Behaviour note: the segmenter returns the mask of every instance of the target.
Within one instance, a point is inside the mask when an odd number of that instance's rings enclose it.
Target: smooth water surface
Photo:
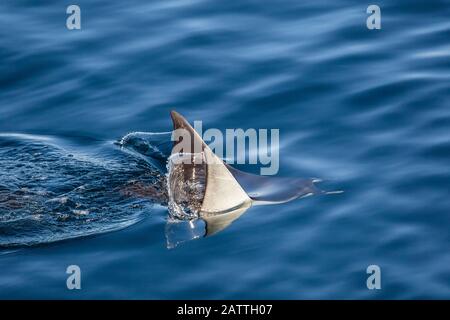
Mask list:
[[[18,233],[0,219],[0,244],[27,239],[38,234],[46,238],[67,234],[60,219],[67,219],[74,239],[28,247],[3,248],[0,252],[0,298],[324,298],[398,299],[403,298],[450,298],[450,108],[450,3],[446,1],[378,1],[382,14],[382,30],[367,30],[367,3],[356,1],[186,1],[163,0],[141,1],[77,1],[82,13],[82,30],[66,30],[66,3],[58,1],[16,1],[0,2],[0,163],[0,201],[9,195],[13,185],[17,196],[33,196],[25,216],[32,216]],[[112,142],[133,131],[159,132],[171,130],[169,111],[175,108],[190,121],[203,120],[204,128],[280,128],[280,176],[319,177],[345,193],[307,198],[275,206],[254,207],[218,235],[189,242],[170,250],[166,248],[165,228],[168,208],[137,198],[123,199],[122,185],[130,183],[154,183],[151,172],[138,160],[117,150]],[[38,200],[45,195],[33,189],[33,184],[45,185],[45,191],[60,195],[68,191],[73,204],[58,197],[51,212]],[[382,271],[382,289],[370,291],[366,286],[366,266],[378,264]],[[66,267],[75,264],[82,269],[82,289],[70,291],[66,288]],[[92,188],[80,194],[72,190],[80,184]],[[40,215],[51,214],[48,225],[39,224]],[[248,165],[240,168],[257,174],[259,167]]]

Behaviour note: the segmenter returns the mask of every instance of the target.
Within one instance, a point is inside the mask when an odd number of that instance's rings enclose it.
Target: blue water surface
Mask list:
[[[356,1],[312,1],[132,0],[128,1],[76,0],[81,9],[82,29],[69,31],[66,27],[68,1],[1,1],[0,5],[0,133],[18,133],[56,138],[66,150],[75,149],[92,163],[121,162],[107,145],[131,131],[170,131],[169,111],[175,109],[191,121],[202,120],[205,128],[280,128],[280,176],[321,177],[345,193],[307,198],[275,206],[254,207],[225,230],[214,236],[189,242],[170,250],[166,249],[165,227],[168,209],[157,205],[147,208],[144,215],[116,231],[26,248],[1,249],[0,254],[0,298],[95,298],[155,299],[166,298],[387,299],[450,298],[450,41],[450,3],[444,0]],[[82,290],[66,289],[66,267],[79,264],[82,272]],[[373,264],[381,266],[382,290],[366,289],[366,267]],[[366,29],[367,8],[371,3],[381,6],[382,30]],[[0,168],[3,179],[16,179],[8,168]],[[249,165],[245,169],[258,173],[257,167]],[[118,209],[112,203],[106,210]]]

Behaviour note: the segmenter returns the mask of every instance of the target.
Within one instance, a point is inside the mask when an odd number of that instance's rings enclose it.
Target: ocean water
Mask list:
[[[3,247],[0,252],[0,298],[126,299],[161,298],[389,299],[450,298],[450,108],[450,3],[446,1],[379,1],[375,3],[356,1],[213,1],[133,0],[125,2],[76,0],[81,9],[82,29],[69,31],[65,26],[67,1],[1,1],[0,7],[0,202],[12,185],[17,186],[15,195],[35,199],[28,208],[41,207],[42,192],[66,193],[80,200],[81,207],[62,201],[55,210],[73,210],[76,223],[69,219],[71,239],[57,221],[68,218],[61,215],[43,225],[39,219],[50,212],[35,212],[36,220],[22,227],[0,220],[0,244],[37,239],[34,247]],[[227,229],[211,237],[191,241],[167,250],[165,233],[167,207],[144,199],[125,201],[115,192],[119,183],[153,183],[153,172],[129,155],[120,152],[112,143],[131,131],[160,132],[171,130],[169,111],[175,109],[191,121],[202,120],[204,128],[280,128],[280,176],[321,177],[330,188],[343,190],[344,194],[312,197],[278,205],[253,207]],[[382,30],[366,29],[366,7],[372,3],[381,6]],[[381,268],[381,290],[366,289],[366,267],[375,264]],[[81,290],[66,289],[66,267],[77,264],[81,269]],[[90,186],[82,195],[75,194],[79,184]],[[241,169],[258,173],[258,166],[247,165]],[[38,240],[53,238],[59,240],[45,245]],[[45,186],[45,191],[32,189],[36,186]]]

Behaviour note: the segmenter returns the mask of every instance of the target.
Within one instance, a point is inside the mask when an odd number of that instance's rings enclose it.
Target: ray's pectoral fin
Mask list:
[[[194,218],[201,219],[206,223],[204,235],[212,235],[224,229],[243,214],[253,204],[257,205],[266,204],[283,203],[294,199],[311,195],[325,193],[317,188],[314,184],[317,180],[311,179],[259,176],[243,172],[232,167],[216,156],[200,136],[184,118],[176,112],[172,110],[171,115],[173,121],[174,133],[178,131],[169,161],[168,185],[169,191],[169,210],[171,217],[180,220],[186,217],[190,219]],[[201,159],[200,163],[195,162],[175,161],[182,159]],[[179,129],[183,129],[183,135],[179,135]],[[180,143],[184,143],[184,148],[180,148]]]
[[[248,173],[238,170],[227,164],[227,167],[234,177],[236,179],[252,200],[254,205],[274,204],[287,202],[299,198],[326,193],[318,188],[314,183],[320,181],[316,179],[266,176],[261,176]]]
[[[189,152],[195,151],[200,152],[183,158],[191,160],[201,157],[201,163],[173,162],[180,158],[180,148],[175,148],[169,160],[169,201],[169,209],[176,209],[171,214],[178,218],[184,214],[181,210],[188,209],[189,213],[196,211],[196,217],[202,219],[205,223],[205,236],[214,234],[225,228],[244,213],[252,204],[252,200],[247,194],[222,160],[214,154],[198,134],[184,118],[176,112],[172,110],[171,115],[173,122],[174,130],[184,129],[184,138],[191,141],[183,141]],[[174,142],[174,146],[183,142],[181,139]],[[195,145],[200,146],[200,150],[195,150]],[[178,206],[180,202],[184,202],[184,206]],[[184,188],[180,188],[180,184],[184,184]],[[178,181],[181,176],[183,181]],[[202,194],[198,194],[199,190]]]
[[[186,143],[190,152],[197,151],[202,155],[194,155],[201,158],[200,168],[203,172],[204,193],[199,211],[199,216],[218,214],[230,211],[232,209],[242,207],[247,207],[251,204],[251,200],[221,159],[215,155],[198,134],[182,116],[174,111],[171,114],[174,126],[174,130],[183,129],[190,139],[191,143]],[[196,175],[199,170],[199,163],[188,163],[184,162],[176,164],[184,171],[184,182],[188,182],[197,178]],[[201,146],[199,150],[195,150],[195,145]],[[175,140],[174,146],[181,142]],[[173,151],[172,156],[177,156]],[[188,160],[193,158],[187,158]]]

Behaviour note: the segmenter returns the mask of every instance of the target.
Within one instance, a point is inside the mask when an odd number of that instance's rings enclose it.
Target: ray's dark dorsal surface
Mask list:
[[[168,165],[173,170],[169,172],[169,209],[171,209],[172,217],[178,218],[186,216],[185,206],[177,206],[177,195],[181,193],[179,189],[180,185],[193,187],[187,193],[191,199],[195,199],[196,214],[193,216],[206,221],[206,235],[211,235],[227,227],[244,213],[253,205],[271,204],[287,202],[305,196],[324,193],[314,186],[315,179],[309,179],[282,177],[270,177],[254,175],[237,170],[226,164],[216,156],[193,128],[179,113],[172,111],[171,115],[173,120],[174,130],[181,129],[187,132],[190,143],[186,144],[189,150],[195,150],[195,146],[202,146],[197,151],[201,153],[189,154],[189,161],[194,156],[202,159],[201,165],[191,161],[187,164]],[[180,184],[179,175],[172,174],[178,170],[183,171],[185,181]],[[202,185],[201,196],[198,198],[198,185]],[[173,157],[180,156],[172,152],[170,163]],[[193,173],[201,171],[200,178]],[[174,146],[183,141],[175,141]],[[191,207],[188,214],[192,213]],[[201,181],[192,181],[197,179]]]
[[[308,195],[323,193],[314,186],[314,180],[284,177],[267,177],[250,174],[235,169],[218,158],[184,118],[172,110],[173,129],[185,129],[190,135],[192,146],[196,143],[201,146],[200,152],[187,155],[173,152],[178,141],[172,141],[172,132],[160,133],[137,132],[128,134],[115,144],[105,141],[90,140],[90,148],[81,150],[74,141],[51,137],[15,134],[4,134],[0,136],[0,161],[2,166],[0,192],[0,228],[1,234],[0,247],[27,246],[98,234],[124,228],[141,220],[150,213],[155,204],[168,206],[169,212],[166,233],[169,248],[181,242],[217,233],[230,225],[253,205],[280,203]],[[184,164],[173,160],[187,156],[191,158],[202,157],[201,163]],[[103,151],[103,157],[99,157],[99,150]]]

